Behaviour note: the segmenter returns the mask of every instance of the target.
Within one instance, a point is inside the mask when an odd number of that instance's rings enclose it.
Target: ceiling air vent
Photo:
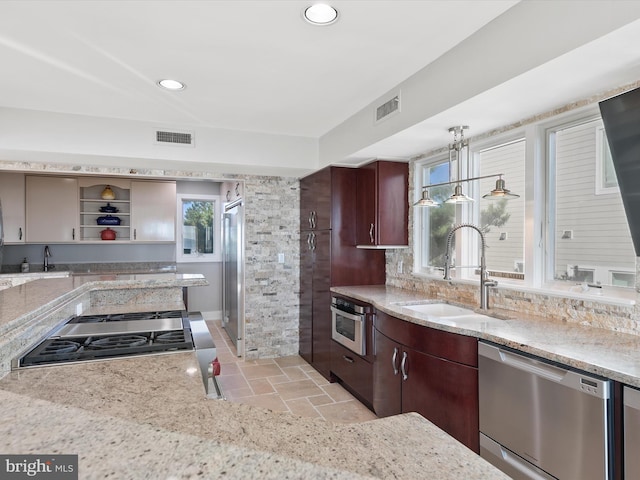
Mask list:
[[[375,113],[375,122],[377,123],[387,118],[391,115],[400,111],[400,95],[398,94],[383,104],[377,107]]]
[[[193,146],[193,140],[194,142],[193,134],[189,132],[161,131],[159,130],[155,132],[155,142],[158,144],[168,145],[166,144],[174,145],[178,145]]]

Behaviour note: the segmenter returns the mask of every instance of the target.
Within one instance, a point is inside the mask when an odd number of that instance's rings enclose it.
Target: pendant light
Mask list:
[[[496,185],[495,189],[488,193],[483,196],[484,199],[510,199],[519,198],[520,196],[511,192],[510,190],[505,188],[505,182],[502,178],[502,175],[499,175],[499,179],[496,181]]]
[[[449,146],[449,168],[451,172],[451,164],[455,163],[457,168],[457,179],[451,180],[451,173],[448,182],[424,185],[421,199],[414,203],[413,206],[424,207],[432,207],[440,205],[430,198],[428,192],[428,188],[450,185],[455,185],[454,192],[445,202],[456,204],[474,202],[474,199],[464,194],[462,184],[468,182],[489,178],[498,177],[495,188],[481,198],[488,199],[505,199],[507,200],[519,198],[520,196],[511,192],[506,186],[502,173],[466,178],[461,178],[462,164],[462,151],[466,151],[466,164],[468,169],[470,164],[469,141],[464,139],[464,130],[470,128],[467,126],[457,126],[449,128],[449,132],[454,135],[453,141]]]
[[[419,200],[413,204],[414,206],[429,207],[439,207],[440,205],[431,198],[430,197],[427,189],[425,188],[422,192],[422,196],[420,200]]]

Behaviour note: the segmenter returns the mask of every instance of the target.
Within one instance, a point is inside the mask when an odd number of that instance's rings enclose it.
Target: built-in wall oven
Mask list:
[[[331,309],[332,315],[332,339],[344,346],[353,352],[361,356],[367,355],[367,315],[371,313],[371,308],[365,307],[343,298],[337,297],[332,297]]]
[[[479,342],[479,415],[481,456],[515,479],[604,480],[612,478],[611,443],[612,418],[611,381],[516,352],[505,347]]]

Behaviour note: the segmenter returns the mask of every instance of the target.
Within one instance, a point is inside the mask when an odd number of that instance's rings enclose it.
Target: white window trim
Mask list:
[[[221,226],[219,221],[220,213],[218,210],[222,209],[222,205],[221,197],[217,195],[191,194],[178,194],[176,198],[176,261],[178,263],[210,263],[222,261],[221,248],[221,236],[220,232]],[[213,236],[214,246],[214,254],[201,254],[197,253],[189,254],[184,254],[182,224],[183,218],[182,205],[184,200],[207,201],[212,201],[214,204],[214,214],[213,223],[215,231]]]
[[[604,186],[604,170],[605,152],[608,147],[606,143],[606,135],[604,129],[604,125],[595,126],[596,152],[596,167],[595,194],[598,195],[615,194],[619,193],[619,187],[616,179],[616,185],[609,187]]]

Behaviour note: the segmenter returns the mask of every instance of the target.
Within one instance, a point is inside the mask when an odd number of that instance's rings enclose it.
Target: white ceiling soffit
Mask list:
[[[410,159],[426,152],[446,146],[452,139],[446,127],[462,124],[471,126],[466,136],[471,137],[485,133],[567,105],[573,102],[604,94],[609,90],[640,81],[640,50],[632,46],[640,45],[640,20],[631,23],[609,34],[561,56],[410,127],[371,145],[349,156],[343,163],[348,164],[358,164],[375,158]]]
[[[313,2],[293,0],[269,1],[135,1],[35,1],[0,1],[0,63],[4,72],[0,80],[0,106],[15,108],[154,122],[186,128],[197,126],[318,138],[360,110],[517,3],[510,0],[480,1],[337,0],[330,2],[340,11],[339,21],[328,27],[315,27],[301,20],[301,11]],[[157,88],[156,81],[168,77],[184,82],[187,88],[179,92],[167,92]]]

